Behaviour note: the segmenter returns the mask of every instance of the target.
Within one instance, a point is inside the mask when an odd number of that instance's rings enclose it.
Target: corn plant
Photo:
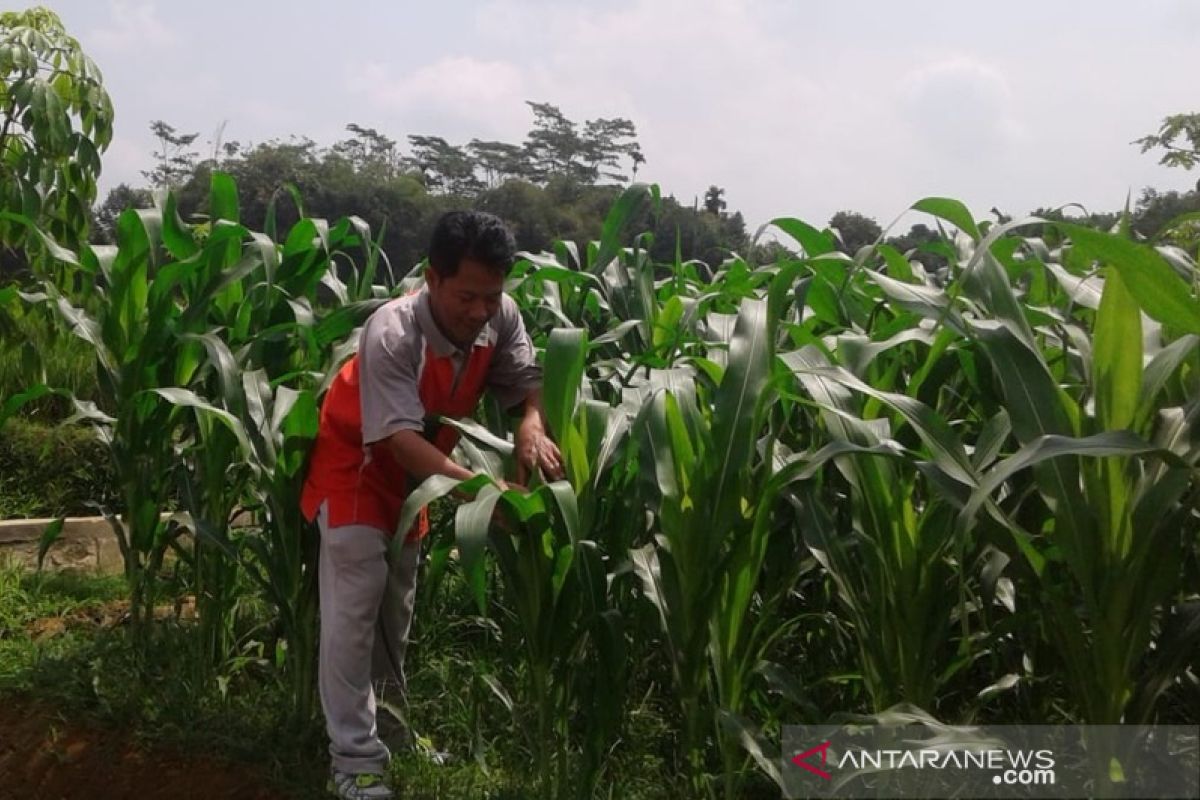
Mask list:
[[[943,416],[916,398],[923,396],[937,402],[955,393],[928,390],[939,364],[957,357],[952,347],[962,326],[936,288],[914,283],[912,265],[893,251],[887,265],[893,277],[863,266],[865,253],[855,262],[833,251],[831,239],[797,220],[781,219],[774,223],[795,238],[812,257],[804,262],[813,277],[804,289],[805,315],[787,325],[791,340],[805,346],[780,355],[780,363],[793,374],[798,392],[785,392],[802,405],[815,407],[817,417],[784,438],[808,464],[804,472],[815,483],[788,490],[802,517],[800,527],[806,543],[833,580],[852,627],[862,679],[877,712],[904,701],[931,710],[943,685],[972,658],[969,652],[949,650],[954,615],[967,627],[963,574],[971,545],[955,525],[956,496],[977,484],[975,465]],[[915,311],[931,312],[928,321]]]
[[[221,277],[206,315],[207,333],[188,336],[206,355],[195,382],[206,403],[196,405],[196,446],[184,455],[184,497],[201,501],[190,506],[196,532],[194,561],[201,579],[206,565],[216,580],[205,600],[212,621],[200,623],[203,630],[223,631],[218,659],[231,654],[227,620],[237,600],[230,595],[240,567],[277,611],[276,661],[290,680],[297,717],[307,720],[312,710],[312,682],[316,644],[315,533],[301,515],[299,501],[308,449],[317,432],[317,393],[355,343],[348,338],[380,302],[381,289],[372,284],[380,254],[364,222],[346,218],[331,228],[322,220],[303,218],[289,232],[283,244],[239,226],[236,186],[219,172],[213,178],[209,225],[240,231],[239,247],[221,241],[213,253],[201,227],[174,226],[171,246],[177,258],[198,258]],[[259,527],[235,535],[228,525],[235,505],[255,513]],[[346,250],[360,247],[366,256],[361,276]],[[339,262],[350,268],[349,287],[333,271]]]
[[[544,401],[550,428],[561,444],[568,480],[534,486],[533,492],[498,491],[486,475],[461,483],[438,475],[428,479],[407,500],[398,529],[403,532],[422,506],[451,490],[475,494],[475,499],[457,509],[454,531],[463,570],[481,613],[488,613],[485,551],[493,553],[504,595],[503,608],[512,609],[508,635],[520,643],[525,673],[521,707],[534,709],[529,739],[536,764],[540,797],[592,797],[620,731],[627,670],[625,627],[620,609],[613,603],[611,558],[593,536],[608,472],[624,447],[628,430],[622,411],[580,397],[587,336],[580,328],[551,330],[546,347]],[[504,441],[459,423],[464,432],[506,450]],[[506,529],[488,534],[498,506],[512,521]],[[476,456],[467,462],[487,468]]]
[[[775,330],[766,300],[744,300],[729,339],[726,367],[711,361],[709,368],[719,381],[711,400],[711,416],[704,411],[704,395],[678,371],[660,377],[636,423],[642,494],[655,519],[656,535],[653,542],[632,552],[644,595],[656,609],[683,719],[682,746],[693,791],[707,794],[705,742],[711,730],[724,758],[724,795],[735,795],[737,742],[724,723],[743,711],[750,679],[766,646],[781,630],[765,619],[754,619],[753,609],[768,544],[775,501],[798,467],[774,471],[774,433],[765,426],[774,393],[771,372]],[[786,286],[791,274],[780,276],[779,285]]]
[[[100,392],[98,407],[80,402],[78,417],[93,423],[113,451],[126,509],[124,521],[106,510],[122,548],[139,630],[146,628],[164,555],[172,547],[194,567],[206,657],[215,664],[232,654],[230,616],[236,602],[237,564],[247,568],[279,611],[283,636],[298,664],[297,699],[308,709],[314,619],[312,534],[299,516],[298,496],[307,446],[315,433],[316,395],[337,361],[353,350],[351,335],[387,293],[372,283],[381,256],[364,223],[349,218],[330,228],[323,220],[301,219],[281,244],[239,225],[236,188],[227,175],[213,175],[208,221],[193,226],[180,221],[170,194],[161,209],[127,212],[119,219],[117,248],[85,248],[82,259],[46,240],[49,252],[95,284],[75,301],[54,280],[43,279],[44,293],[29,300],[50,302],[76,335],[88,341],[97,356]],[[240,506],[263,510],[261,533],[243,542],[229,533],[229,520]],[[162,518],[175,489],[189,516]],[[366,253],[361,275],[347,252],[356,247]],[[337,262],[348,268],[350,287],[330,269]],[[177,541],[184,530],[196,534],[190,552]],[[71,280],[68,287],[88,286],[88,281]]]
[[[810,347],[783,356],[817,406],[831,442],[809,455],[810,470],[831,459],[849,489],[846,505],[828,502],[838,495],[806,489],[802,506],[807,522],[803,533],[811,549],[833,578],[855,629],[864,681],[877,712],[902,702],[932,710],[944,684],[971,661],[969,622],[968,564],[976,562],[978,541],[955,523],[961,496],[978,485],[978,467],[943,417],[908,395],[878,391],[845,370],[831,365],[817,348]],[[864,397],[881,402],[900,419],[864,418]],[[896,440],[906,438],[907,427],[919,437],[920,450],[906,448]],[[955,617],[963,631],[957,649],[949,647]],[[988,458],[987,432],[976,451],[980,460]]]
[[[512,610],[514,625],[510,632],[520,643],[526,679],[518,709],[533,709],[531,720],[518,713],[514,720],[526,733],[535,766],[539,797],[589,797],[601,774],[603,755],[615,740],[615,726],[620,720],[620,695],[612,692],[624,673],[623,636],[619,617],[608,607],[606,566],[596,544],[581,537],[574,495],[566,482],[544,485],[527,494],[513,490],[501,491],[484,475],[462,483],[439,475],[428,479],[409,497],[400,524],[411,523],[421,506],[453,490],[475,494],[475,500],[458,507],[454,530],[463,569],[482,614],[488,612],[485,552],[494,552],[507,605]],[[509,531],[489,536],[488,529],[499,505],[512,518]],[[571,718],[582,713],[585,760],[575,766],[576,737]],[[600,658],[600,685],[582,678]]]
[[[96,359],[101,406],[113,411],[113,417],[90,404],[80,404],[78,417],[96,426],[97,434],[110,447],[125,509],[123,520],[103,508],[116,533],[131,591],[131,612],[136,629],[144,640],[155,602],[158,574],[169,545],[180,534],[178,523],[161,518],[170,494],[170,477],[175,458],[174,440],[181,416],[156,390],[188,382],[199,363],[191,350],[178,339],[186,325],[174,295],[188,270],[187,266],[159,269],[162,217],[158,211],[126,211],[117,224],[117,248],[84,248],[81,257],[56,245],[48,248],[57,263],[74,269],[94,283],[95,312],[74,303],[53,280],[42,279],[43,294],[34,299],[50,302],[67,328],[91,347]]]
[[[1063,268],[1049,269],[1075,304],[1075,315],[1059,325],[1032,325],[1013,288],[994,242],[1005,231],[999,228],[967,247],[965,290],[989,315],[971,324],[998,376],[1019,449],[989,469],[962,513],[969,519],[987,498],[1006,492],[1012,540],[1035,576],[1050,638],[1059,649],[1080,716],[1091,723],[1143,722],[1153,718],[1155,700],[1196,647],[1194,603],[1180,603],[1180,566],[1194,546],[1197,530],[1194,513],[1197,405],[1195,383],[1200,327],[1200,304],[1176,271],[1153,249],[1116,235],[1063,225],[1072,242]],[[1037,269],[1043,251],[1032,247],[1025,266]],[[1077,270],[1099,263],[1100,271],[1082,280]],[[1048,359],[1047,352],[1064,354],[1077,347],[1077,358]],[[1153,642],[1154,658],[1144,657]],[[1030,513],[1035,502],[1043,513]]]

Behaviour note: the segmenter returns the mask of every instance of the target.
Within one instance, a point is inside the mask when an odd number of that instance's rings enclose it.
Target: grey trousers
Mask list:
[[[318,516],[320,535],[319,578],[320,625],[318,681],[334,769],[350,773],[384,772],[391,754],[381,738],[376,711],[384,693],[399,695],[391,704],[403,708],[406,686],[403,665],[412,619],[420,548],[419,540],[407,541],[397,555],[389,552],[390,540],[382,530],[364,525],[328,527],[326,504],[322,504]]]

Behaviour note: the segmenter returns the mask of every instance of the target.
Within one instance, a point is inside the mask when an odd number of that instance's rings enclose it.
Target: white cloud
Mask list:
[[[109,3],[110,17],[106,24],[91,31],[86,38],[99,49],[113,51],[126,51],[132,54],[147,48],[157,48],[177,43],[179,37],[158,19],[156,4],[150,0],[113,0]]]
[[[121,0],[89,8],[98,48],[126,135],[139,133],[149,119],[165,118],[184,130],[210,131],[222,118],[230,121],[228,136],[247,142],[295,133],[329,144],[353,121],[402,141],[409,134],[439,135],[458,145],[475,138],[521,142],[534,120],[524,101],[552,102],[574,121],[617,116],[633,120],[647,162],[638,175],[688,203],[715,182],[752,225],[778,215],[795,215],[820,225],[837,209],[855,209],[886,222],[915,199],[932,193],[956,196],[981,211],[993,205],[1017,213],[1039,205],[1076,200],[1107,208],[1129,188],[1180,180],[1128,145],[1169,113],[1189,110],[1200,50],[1179,44],[1200,20],[1198,0],[1150,0],[1137,26],[1116,0],[1103,0],[1085,17],[1058,5],[1019,0],[1001,16],[929,0],[907,4],[802,4],[779,0],[479,0],[409,9],[379,1],[366,29],[345,17],[279,16],[262,6],[214,0],[211,14],[177,3]],[[253,37],[266,26],[280,43],[326,36],[320,58],[285,59]],[[233,16],[243,21],[227,43],[231,59],[209,59],[212,26]],[[146,70],[146,46],[173,40],[171,57]],[[405,47],[395,47],[397,31],[405,31]],[[1162,69],[1166,56],[1177,69]]]
[[[807,149],[803,141],[821,138],[820,124],[804,123],[824,102],[826,91],[799,67],[798,50],[771,25],[770,5],[718,0],[638,0],[620,5],[556,6],[511,0],[501,0],[483,8],[477,26],[500,40],[522,41],[522,51],[531,54],[527,86],[543,93],[535,98],[558,104],[570,119],[621,116],[634,121],[647,163],[639,178],[656,181],[686,203],[713,184],[743,187],[741,192],[726,192],[730,203],[758,219],[787,209],[766,208],[769,200],[747,189],[782,179],[798,187],[809,182],[797,154]]]
[[[944,155],[965,160],[1003,156],[1024,138],[1024,133],[1014,114],[1012,93],[1002,74],[992,67],[971,58],[960,57],[924,66],[913,71],[905,78],[902,113],[916,136],[918,145]]]
[[[451,56],[425,65],[408,74],[401,74],[391,65],[376,63],[352,68],[347,77],[347,89],[365,96],[372,110],[398,118],[406,132],[439,135],[452,139],[470,132],[468,138],[509,135],[527,125],[529,114],[522,101],[528,93],[529,81],[518,66],[504,60],[481,60],[466,56]]]

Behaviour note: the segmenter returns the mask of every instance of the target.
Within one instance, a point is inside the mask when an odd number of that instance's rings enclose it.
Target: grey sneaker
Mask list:
[[[386,784],[383,775],[375,773],[368,773],[352,774],[333,769],[327,785],[327,790],[335,796],[344,800],[393,800],[394,794]]]

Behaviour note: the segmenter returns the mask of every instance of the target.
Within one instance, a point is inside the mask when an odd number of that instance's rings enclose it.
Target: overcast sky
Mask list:
[[[1190,189],[1200,174],[1160,167],[1129,142],[1155,129],[1166,114],[1200,110],[1200,0],[1009,0],[1003,3],[738,0],[440,0],[436,2],[49,0],[101,69],[117,111],[115,139],[104,157],[103,189],[122,181],[140,184],[154,145],[147,124],[160,118],[207,141],[224,121],[224,139],[247,143],[302,134],[326,145],[344,137],[347,122],[376,128],[404,144],[406,134],[435,134],[460,145],[475,137],[520,142],[533,121],[525,100],[552,102],[573,120],[620,116],[634,121],[647,163],[639,174],[688,204],[711,184],[723,186],[731,209],[741,209],[752,226],[778,216],[795,216],[822,226],[837,209],[857,209],[886,225],[919,197],[954,195],[982,217],[994,206],[1012,214],[1076,201],[1098,211],[1117,208],[1143,187]]]

